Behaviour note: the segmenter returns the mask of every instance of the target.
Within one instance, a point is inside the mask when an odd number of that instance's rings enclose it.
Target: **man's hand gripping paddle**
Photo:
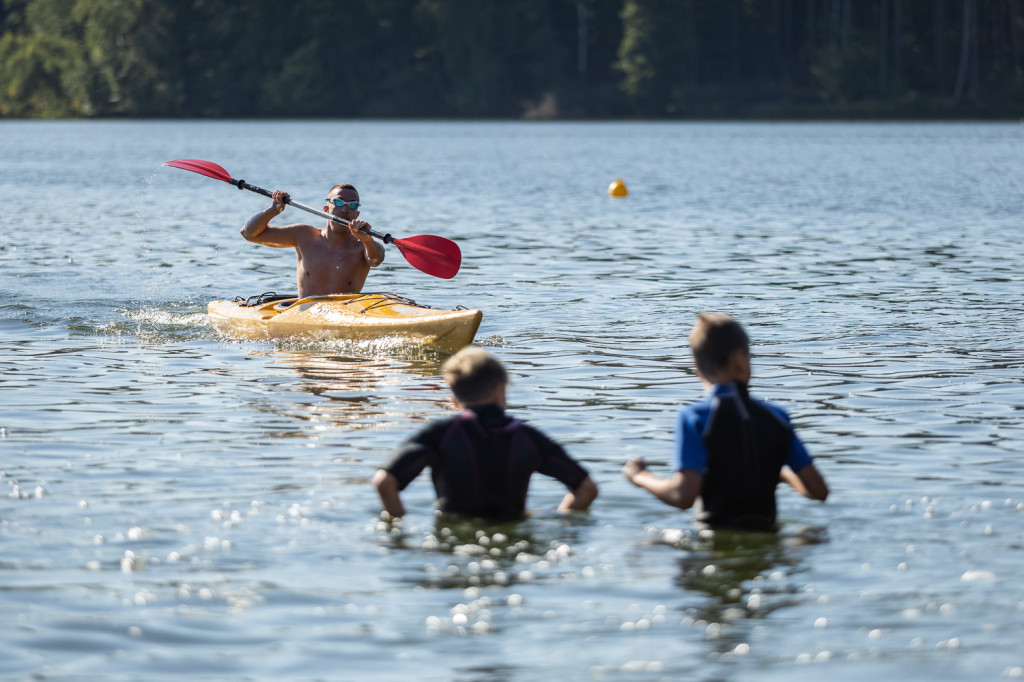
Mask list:
[[[434,235],[418,235],[406,238],[395,239],[389,234],[382,234],[365,227],[363,231],[387,244],[393,243],[411,265],[421,271],[438,278],[449,279],[456,275],[461,265],[461,251],[456,243],[446,238]],[[240,180],[233,179],[225,169],[212,162],[194,159],[182,159],[165,162],[165,165],[190,171],[232,184],[242,190],[248,190],[272,198],[272,192]],[[348,221],[289,199],[285,203],[312,214],[340,224],[348,226]]]

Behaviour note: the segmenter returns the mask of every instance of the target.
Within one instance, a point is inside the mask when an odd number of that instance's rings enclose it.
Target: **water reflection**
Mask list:
[[[407,580],[418,586],[439,589],[469,589],[490,586],[506,586],[558,578],[585,576],[594,572],[594,567],[577,565],[579,558],[576,548],[582,543],[581,532],[593,524],[589,514],[546,512],[520,521],[495,522],[447,514],[435,513],[433,527],[426,529],[405,526],[405,520],[380,521],[377,526],[378,540],[381,545],[393,549],[421,552],[425,560],[421,568]]]
[[[796,548],[826,541],[825,528],[803,526],[774,533],[749,532],[732,530],[661,530],[662,541],[687,551],[679,561],[679,570],[675,583],[686,590],[699,592],[710,598],[698,610],[697,617],[715,623],[743,618],[759,618],[792,602],[785,599],[765,599],[765,595],[783,595],[797,591],[785,578],[798,568],[803,554]]]
[[[406,359],[390,357],[360,357],[332,350],[316,350],[276,348],[268,351],[254,351],[253,356],[269,358],[290,369],[295,381],[285,380],[284,384],[307,396],[294,402],[286,410],[290,416],[320,426],[342,427],[346,430],[376,429],[396,421],[423,421],[451,409],[451,401],[447,388],[439,377],[441,357],[428,353]]]
[[[1020,677],[1022,468],[1020,252],[1021,126],[909,125],[677,125],[357,124],[363,156],[373,160],[374,222],[398,227],[422,219],[422,197],[442,183],[434,214],[447,216],[440,232],[464,246],[466,259],[458,278],[431,283],[393,253],[376,278],[436,305],[470,304],[486,311],[480,338],[498,347],[512,370],[514,411],[563,441],[607,484],[589,516],[540,516],[508,528],[438,526],[425,478],[409,494],[417,509],[400,529],[377,528],[379,504],[367,478],[402,437],[449,409],[438,356],[409,354],[402,348],[225,342],[208,331],[206,301],[295,279],[289,259],[238,240],[237,223],[252,210],[211,182],[154,168],[185,144],[213,155],[227,137],[278,132],[278,124],[29,122],[23,163],[4,175],[11,188],[0,325],[7,351],[0,359],[5,411],[0,415],[2,572],[6,628],[0,630],[0,678],[150,679],[181,670],[198,677],[265,679],[301,667],[309,677],[335,678],[340,656],[349,678],[432,679],[753,679],[886,678],[987,679]],[[799,505],[798,517],[825,524],[840,541],[806,548],[804,531],[787,529],[766,544],[674,543],[642,535],[646,518],[680,521],[634,496],[617,475],[623,458],[670,448],[672,405],[698,397],[685,337],[695,311],[728,310],[755,330],[756,393],[786,405],[838,494],[826,505]],[[98,242],[92,220],[66,220],[67,240],[39,244],[43,178],[68,176],[47,151],[69,141],[82,153],[69,187],[95,186],[95,168],[113,169],[124,180],[151,175],[137,216],[124,205],[134,186],[115,187],[104,174],[100,209],[112,217]],[[348,122],[286,122],[285,133],[306,142],[351,132]],[[632,166],[631,199],[613,205],[604,193],[609,174]],[[327,154],[288,182],[317,188],[336,164]],[[556,230],[580,237],[537,263],[535,248]],[[122,571],[129,550],[147,569]],[[242,171],[261,162],[243,155],[232,161]],[[509,187],[537,189],[526,204]],[[444,635],[488,633],[462,642]],[[612,239],[641,229],[646,239]]]

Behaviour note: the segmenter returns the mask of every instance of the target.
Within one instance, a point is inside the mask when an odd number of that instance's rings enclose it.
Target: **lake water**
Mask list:
[[[4,199],[0,295],[0,678],[48,680],[747,680],[1012,679],[1024,677],[1024,387],[1023,124],[785,124],[390,122],[0,122],[0,190]],[[407,265],[393,246],[366,289],[399,293],[433,307],[474,306],[485,314],[476,340],[505,361],[512,375],[510,410],[558,439],[589,468],[602,493],[588,514],[552,513],[564,490],[550,479],[534,479],[528,522],[483,528],[436,523],[426,474],[405,491],[408,516],[395,528],[382,523],[369,476],[407,434],[451,409],[438,371],[445,355],[386,342],[318,344],[237,342],[215,337],[205,320],[211,299],[295,290],[293,254],[246,243],[237,230],[267,199],[161,163],[178,157],[213,160],[237,177],[315,206],[335,182],[352,181],[362,192],[364,219],[396,237],[438,233],[461,244],[464,267],[452,281],[432,278]],[[834,493],[824,505],[779,488],[781,534],[700,536],[689,515],[660,504],[620,477],[622,463],[639,454],[667,475],[677,408],[701,396],[685,340],[695,313],[726,310],[746,324],[754,345],[754,393],[787,407]],[[618,176],[631,196],[612,200],[605,189]],[[307,221],[291,209],[278,221]]]

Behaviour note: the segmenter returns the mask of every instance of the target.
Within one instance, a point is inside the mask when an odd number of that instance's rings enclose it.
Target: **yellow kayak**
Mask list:
[[[209,322],[221,335],[243,339],[277,339],[289,337],[302,337],[314,340],[337,339],[362,340],[397,336],[415,343],[429,345],[453,352],[471,343],[482,319],[482,311],[462,308],[452,310],[436,309],[420,305],[409,299],[386,293],[364,293],[305,297],[301,299],[276,297],[264,302],[243,299],[211,301],[208,305]]]

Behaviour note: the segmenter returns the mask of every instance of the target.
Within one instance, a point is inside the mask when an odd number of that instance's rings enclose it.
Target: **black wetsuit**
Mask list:
[[[469,408],[457,416],[432,423],[406,441],[392,456],[383,468],[395,476],[402,491],[425,467],[429,466],[440,511],[494,519],[520,518],[524,515],[530,478],[536,472],[555,478],[574,491],[588,476],[588,472],[567,454],[561,446],[536,429],[508,416],[497,404]]]
[[[777,516],[775,491],[783,465],[789,465],[795,472],[812,461],[793,429],[785,411],[764,401],[751,398],[741,383],[714,385],[703,400],[680,411],[677,432],[677,470],[693,469],[704,476],[700,495],[704,509],[697,519],[712,526],[764,530],[774,530]]]

